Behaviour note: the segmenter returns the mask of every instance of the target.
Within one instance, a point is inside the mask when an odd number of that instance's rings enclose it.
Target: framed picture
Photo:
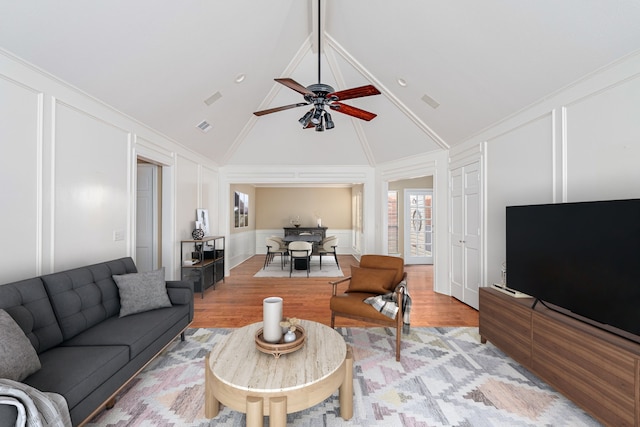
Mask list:
[[[235,228],[248,227],[249,223],[249,206],[248,195],[244,193],[236,191],[234,195],[234,224]]]
[[[200,223],[200,228],[204,231],[204,235],[207,236],[209,235],[209,220],[208,211],[209,210],[205,209],[198,208],[196,212],[196,227],[198,227],[198,223]]]

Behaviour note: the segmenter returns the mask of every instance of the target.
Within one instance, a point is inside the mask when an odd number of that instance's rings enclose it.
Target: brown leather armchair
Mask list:
[[[331,283],[333,287],[330,303],[331,315],[331,327],[335,327],[335,317],[339,316],[396,328],[396,360],[400,361],[401,338],[403,322],[402,300],[403,296],[403,290],[397,291],[398,312],[395,319],[389,318],[364,301],[368,297],[390,293],[395,291],[397,286],[401,281],[406,280],[406,274],[404,270],[404,260],[398,257],[379,255],[362,255],[359,267],[352,267],[352,276]],[[349,281],[349,288],[342,294],[337,294],[337,285]]]

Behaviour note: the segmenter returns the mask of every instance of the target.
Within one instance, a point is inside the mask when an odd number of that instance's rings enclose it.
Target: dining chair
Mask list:
[[[320,242],[318,250],[318,254],[320,259],[320,269],[322,269],[322,257],[328,255],[333,255],[336,262],[337,267],[340,268],[338,259],[337,255],[338,239],[336,236],[329,236]]]
[[[306,263],[307,277],[309,277],[310,271],[311,257],[313,246],[311,243],[303,241],[294,241],[289,244],[288,248],[290,257],[290,278],[297,259],[300,264],[303,260]]]
[[[271,263],[275,256],[279,255],[281,259],[281,269],[283,269],[286,264],[286,257],[288,253],[286,246],[281,246],[277,240],[270,238],[266,238],[267,253],[266,254],[263,269]]]

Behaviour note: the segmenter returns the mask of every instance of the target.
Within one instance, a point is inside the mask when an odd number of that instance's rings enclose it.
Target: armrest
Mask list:
[[[189,281],[166,281],[167,293],[172,304],[175,305],[190,305],[190,320],[193,320],[194,312],[193,306],[194,290],[193,282]]]
[[[337,294],[337,285],[344,282],[349,281],[351,280],[351,276],[347,277],[346,277],[337,281],[329,282],[328,283],[332,285],[332,296],[336,296]]]

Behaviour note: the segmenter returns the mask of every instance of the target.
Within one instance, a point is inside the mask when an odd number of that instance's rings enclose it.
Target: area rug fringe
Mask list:
[[[352,346],[354,354],[354,417],[347,421],[340,418],[337,392],[316,407],[287,415],[287,426],[410,426],[414,427],[439,426],[600,426],[597,422],[572,403],[503,353],[490,343],[480,344],[477,328],[427,328],[413,327],[410,334],[403,336],[401,361],[396,363],[394,355],[394,331],[387,328],[337,328],[347,342]],[[120,395],[114,408],[101,413],[88,425],[105,427],[144,426],[245,426],[245,415],[224,407],[214,420],[204,418],[204,356],[229,333],[230,329],[190,329],[184,342],[176,341],[139,375],[131,383]]]

